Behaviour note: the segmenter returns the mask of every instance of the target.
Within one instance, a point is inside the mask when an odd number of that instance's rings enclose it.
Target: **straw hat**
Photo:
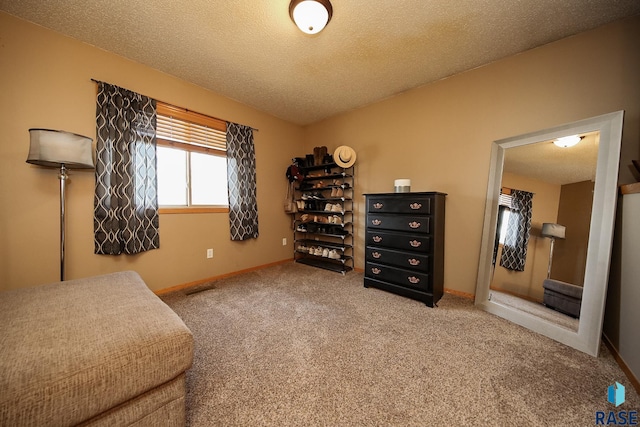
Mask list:
[[[352,167],[356,160],[356,154],[354,150],[350,147],[346,146],[340,146],[334,151],[333,158],[334,162],[339,166],[343,168],[347,168]]]

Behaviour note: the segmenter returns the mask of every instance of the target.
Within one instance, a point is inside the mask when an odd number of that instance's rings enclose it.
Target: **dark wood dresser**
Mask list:
[[[428,307],[433,307],[443,295],[445,203],[446,194],[435,192],[415,192],[411,193],[391,193],[365,194],[366,199],[365,270],[364,287],[371,286],[424,302]]]

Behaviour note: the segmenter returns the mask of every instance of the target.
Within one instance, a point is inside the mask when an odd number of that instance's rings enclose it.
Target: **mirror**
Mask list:
[[[608,114],[548,129],[493,142],[475,303],[482,309],[596,357],[599,350],[614,225],[623,111]],[[573,135],[582,137],[578,145],[563,149],[553,146],[554,139]],[[505,217],[521,217],[521,229],[529,232],[514,233],[514,220]],[[569,306],[557,300],[557,292],[564,293],[569,288]],[[514,202],[511,210],[499,206]],[[500,194],[515,191],[510,199]],[[559,312],[575,313],[577,319]],[[581,288],[582,295],[576,294],[574,286]],[[501,237],[508,239],[502,243],[498,241]]]

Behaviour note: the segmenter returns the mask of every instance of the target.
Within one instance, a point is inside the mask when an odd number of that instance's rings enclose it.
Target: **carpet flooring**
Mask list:
[[[187,374],[187,423],[191,426],[416,426],[439,425],[501,426],[594,426],[596,411],[640,410],[640,398],[605,347],[596,359],[478,309],[467,299],[445,293],[437,308],[373,288],[363,288],[362,273],[352,272],[345,276],[292,262],[224,279],[162,296],[193,332],[195,341],[194,364]],[[607,387],[617,381],[626,386],[626,402],[617,408],[607,402]]]
[[[542,304],[531,301],[506,293],[494,290],[491,290],[491,299],[492,301],[521,311],[549,321],[572,331],[578,331],[579,323],[579,319],[574,318],[547,307]]]

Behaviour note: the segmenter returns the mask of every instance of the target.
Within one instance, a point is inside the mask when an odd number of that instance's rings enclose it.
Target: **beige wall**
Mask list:
[[[255,134],[257,168],[260,238],[244,242],[230,242],[229,237],[228,214],[160,215],[161,248],[134,256],[106,256],[93,254],[93,172],[72,171],[67,197],[67,278],[71,279],[126,269],[138,270],[151,289],[157,290],[261,265],[292,258],[290,219],[283,213],[282,204],[286,189],[284,173],[302,138],[301,128],[176,78],[5,14],[0,13],[0,193],[0,290],[24,287],[59,280],[59,197],[56,171],[26,164],[29,142],[28,128],[37,127],[67,130],[95,138],[96,85],[91,78],[115,84],[172,104],[259,129]],[[205,256],[207,248],[214,248],[214,258],[209,260]],[[282,237],[288,237],[288,246],[282,246]]]
[[[561,186],[510,173],[503,173],[502,187],[526,191],[534,193],[532,208],[531,228],[524,271],[512,271],[500,266],[501,247],[499,251],[493,278],[491,284],[491,289],[503,290],[533,300],[543,302],[543,282],[547,275],[550,246],[550,240],[540,236],[543,222],[556,222],[561,190]]]
[[[2,182],[0,224],[0,286],[5,289],[56,280],[58,251],[58,201],[56,172],[24,164],[28,147],[28,127],[50,127],[95,136],[95,85],[90,78],[106,81],[190,109],[259,128],[256,138],[261,236],[257,241],[229,243],[225,214],[161,216],[161,249],[132,257],[109,257],[93,255],[92,229],[93,175],[74,171],[68,195],[68,277],[73,278],[129,268],[139,270],[154,290],[292,257],[290,245],[282,248],[281,237],[291,237],[288,218],[282,214],[281,202],[286,186],[281,176],[292,156],[311,152],[315,145],[351,145],[357,152],[356,175],[356,266],[363,268],[363,193],[392,191],[394,178],[411,178],[413,191],[440,191],[448,193],[445,260],[445,288],[473,294],[475,289],[491,141],[622,109],[626,110],[623,135],[621,182],[631,182],[630,160],[640,156],[640,17],[621,21],[415,89],[375,104],[343,114],[302,129],[175,78],[12,17],[0,13],[2,109],[0,141],[0,178]],[[214,247],[217,256],[208,261],[203,255],[206,247]]]
[[[557,222],[566,227],[566,238],[562,240],[556,240],[552,268],[552,278],[578,285],[583,287],[586,268],[586,262],[593,198],[594,184],[591,180],[571,184],[563,185],[561,189],[560,203]]]
[[[492,141],[619,110],[625,110],[622,150],[621,182],[631,182],[630,159],[640,158],[640,16],[568,38],[407,92],[375,104],[337,116],[307,127],[305,137],[306,152],[311,152],[314,146],[325,145],[332,149],[341,144],[351,145],[357,151],[356,174],[357,227],[356,236],[356,267],[363,267],[363,193],[393,191],[393,180],[399,178],[411,178],[413,191],[439,191],[447,193],[444,288],[475,294],[481,235]]]

